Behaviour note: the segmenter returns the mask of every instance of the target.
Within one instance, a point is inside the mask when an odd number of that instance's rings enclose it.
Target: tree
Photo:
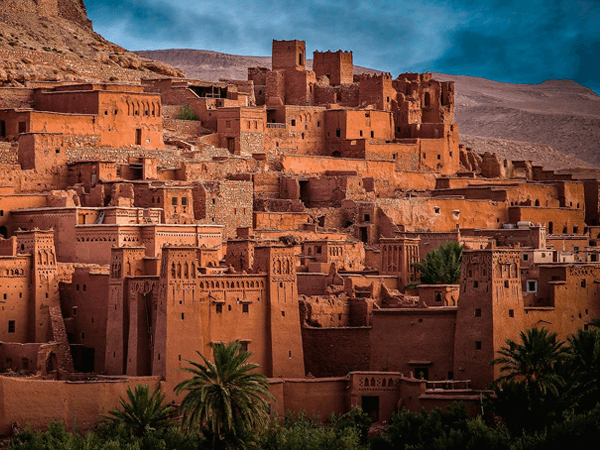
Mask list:
[[[464,247],[455,241],[447,241],[445,246],[439,245],[437,249],[430,251],[420,263],[413,263],[412,266],[419,270],[421,274],[420,276],[422,284],[460,284],[462,253]]]
[[[268,381],[264,375],[252,371],[260,366],[246,362],[252,353],[241,350],[241,344],[236,341],[228,344],[221,343],[213,345],[214,364],[199,352],[197,352],[202,362],[187,361],[193,366],[182,369],[192,374],[191,378],[183,381],[176,386],[175,391],[179,394],[187,392],[181,404],[183,426],[188,430],[200,430],[211,440],[214,448],[226,448],[248,442],[253,432],[263,429],[268,423],[268,406],[267,399],[273,399],[268,390]]]
[[[175,410],[172,406],[163,403],[165,396],[161,393],[158,384],[151,395],[149,385],[137,385],[133,391],[128,386],[127,393],[127,400],[120,398],[121,409],[116,408],[110,411],[108,421],[115,425],[120,423],[124,424],[128,431],[136,436],[141,437],[148,432],[166,428],[173,424]]]
[[[560,420],[564,412],[572,408],[574,398],[573,393],[573,385],[565,383],[569,370],[565,356],[564,342],[557,340],[557,334],[544,329],[532,328],[520,333],[520,344],[509,339],[499,352],[501,356],[493,360],[490,364],[499,364],[501,371],[507,373],[498,379],[492,387],[496,396],[490,400],[492,409],[505,423],[511,430],[542,429],[547,425]]]
[[[528,387],[535,387],[544,395],[548,389],[556,393],[558,386],[565,382],[555,369],[564,359],[566,349],[563,347],[564,341],[557,341],[557,333],[549,333],[547,329],[532,328],[520,333],[521,345],[511,340],[506,340],[506,345],[497,352],[502,356],[493,360],[491,364],[501,364],[501,372],[509,372],[498,379],[503,380],[522,379]]]
[[[584,410],[588,410],[594,407],[600,400],[600,329],[595,328],[593,329],[580,329],[568,338],[568,363],[572,371],[572,379],[576,384],[576,391],[579,395],[580,404],[580,408]]]

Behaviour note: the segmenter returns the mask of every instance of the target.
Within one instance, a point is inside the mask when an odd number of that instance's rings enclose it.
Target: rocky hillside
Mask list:
[[[435,73],[435,78],[442,80],[453,80],[456,84],[456,119],[465,143],[477,152],[494,151],[503,157],[514,159],[528,159],[553,169],[579,167],[600,167],[600,97],[589,89],[569,80],[552,80],[536,85],[502,83],[480,78]],[[254,66],[270,67],[270,57],[237,56],[208,51],[179,49],[175,50],[145,51],[137,52],[143,56],[156,59],[183,69],[190,78],[213,80],[224,78],[247,79],[247,67]],[[356,73],[377,71],[361,68],[355,68]]]
[[[474,77],[434,74],[439,80],[451,80],[455,82],[456,96],[456,119],[462,133],[466,135],[503,139],[540,144],[557,150],[570,158],[574,157],[600,168],[600,97],[589,89],[569,80],[552,80],[536,85],[502,83]]]
[[[551,170],[557,170],[581,168],[582,169],[594,169],[594,166],[576,157],[570,156],[551,147],[540,144],[495,138],[490,138],[467,135],[460,133],[460,143],[480,154],[487,153],[495,153],[501,158],[515,161],[522,160],[531,160],[533,164],[542,166],[546,169]]]
[[[184,76],[183,72],[158,61],[149,60],[109,42],[93,31],[82,0],[0,0],[0,85],[20,85],[27,81],[46,80],[95,81],[135,81],[143,77],[170,76]]]

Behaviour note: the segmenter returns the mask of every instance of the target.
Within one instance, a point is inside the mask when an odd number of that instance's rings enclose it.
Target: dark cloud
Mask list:
[[[377,2],[361,0],[336,1],[328,0],[307,0],[302,2],[283,0],[145,0],[87,0],[86,4],[95,29],[109,39],[129,49],[194,48],[249,55],[270,55],[271,39],[301,39],[306,41],[308,51],[333,49],[353,50],[355,64],[391,71],[394,75],[406,71],[434,71],[484,77],[508,82],[538,83],[550,78],[573,79],[596,90],[600,85],[598,63],[600,59],[600,7],[596,1],[586,0],[423,0],[384,0]]]

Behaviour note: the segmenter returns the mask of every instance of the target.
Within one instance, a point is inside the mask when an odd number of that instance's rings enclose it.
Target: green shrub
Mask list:
[[[198,121],[199,119],[196,115],[192,108],[186,105],[183,105],[179,113],[178,118],[179,120],[183,120]]]

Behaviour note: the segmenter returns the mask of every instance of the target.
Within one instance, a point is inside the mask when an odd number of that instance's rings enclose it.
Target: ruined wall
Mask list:
[[[428,190],[435,186],[435,174],[424,172],[412,172],[396,171],[396,163],[391,161],[356,160],[352,159],[330,157],[298,156],[287,155],[282,157],[282,161],[284,169],[288,173],[301,175],[318,174],[328,171],[355,171],[359,173],[364,177],[372,177],[378,179],[386,179],[398,189],[407,190]]]
[[[34,91],[28,88],[8,87],[0,87],[0,109],[19,108],[31,108],[34,100]]]
[[[197,184],[194,189],[194,208],[196,212],[196,218],[200,223],[209,224],[224,224],[223,234],[224,238],[234,237],[238,228],[253,227],[253,190],[251,181],[237,180],[225,180],[217,182]]]
[[[395,224],[405,225],[407,231],[425,231],[448,232],[455,230],[457,226],[461,228],[500,228],[502,223],[508,223],[509,215],[505,204],[490,201],[449,198],[422,198],[414,197],[401,199],[378,199],[378,205]]]

